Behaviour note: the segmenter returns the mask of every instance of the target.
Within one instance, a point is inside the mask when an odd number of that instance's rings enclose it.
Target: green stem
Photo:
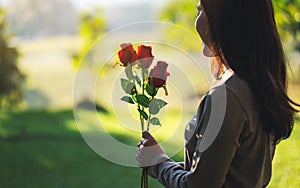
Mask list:
[[[147,131],[151,130],[150,129],[150,126],[151,114],[149,110],[149,115],[147,125]],[[154,96],[151,96],[151,102],[154,98]]]
[[[151,114],[149,114],[149,117],[147,125],[147,131],[151,130],[150,129],[150,124]]]
[[[141,69],[142,83],[142,93],[144,96],[144,90],[145,90],[144,86],[145,82],[145,78],[143,77],[145,77],[144,73],[144,69],[142,67]]]
[[[143,118],[141,114],[139,114],[141,124],[141,128],[143,132],[144,130],[144,122]],[[134,78],[133,80],[135,89],[135,94],[138,95],[136,86],[136,82]],[[138,109],[141,110],[141,107],[139,103],[138,105]]]
[[[150,127],[151,114],[149,110],[149,115],[147,127],[147,131],[149,131]],[[151,102],[153,100],[155,95],[154,94],[156,89],[154,85],[153,88],[151,98]]]
[[[142,133],[144,130],[144,120],[141,114],[140,113],[140,118]],[[138,106],[139,110],[141,110],[140,107],[140,105]]]
[[[144,95],[145,91],[144,85],[145,83],[145,79],[144,70],[145,69],[141,68],[141,72],[142,82],[142,95]],[[142,131],[144,131],[144,121],[143,116],[141,120],[142,122],[143,127],[142,125]],[[142,107],[143,112],[144,111],[144,107]],[[148,128],[147,129],[148,131]]]

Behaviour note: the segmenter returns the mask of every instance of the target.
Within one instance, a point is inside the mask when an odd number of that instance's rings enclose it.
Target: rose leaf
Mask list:
[[[121,100],[131,104],[135,104],[134,103],[133,99],[129,96],[123,96],[121,99]]]
[[[158,88],[155,87],[150,84],[147,84],[146,87],[146,92],[151,96],[155,96],[157,94]]]
[[[151,100],[149,104],[149,110],[150,114],[154,115],[158,113],[160,110],[159,106],[158,105],[155,101],[156,100]]]
[[[128,64],[125,69],[125,73],[127,77],[129,80],[133,80],[134,78],[132,70],[132,66],[129,64]]]
[[[138,109],[139,112],[145,120],[148,120],[148,116],[146,112],[140,109]]]
[[[141,85],[141,80],[138,76],[134,76],[135,81],[137,82],[140,87]]]
[[[140,104],[142,106],[148,108],[146,107],[150,107],[149,106],[150,101],[148,97],[144,95],[137,95],[136,97],[138,104]]]
[[[158,118],[154,117],[155,118],[151,118],[150,123],[153,125],[157,125],[161,126],[160,120]]]
[[[161,99],[155,99],[151,100],[155,102],[154,103],[158,104],[157,105],[160,109],[167,105],[167,104],[169,104]]]
[[[133,83],[126,79],[121,78],[121,83],[122,89],[126,92],[124,93],[131,94],[132,94],[133,90],[134,90],[135,86]]]

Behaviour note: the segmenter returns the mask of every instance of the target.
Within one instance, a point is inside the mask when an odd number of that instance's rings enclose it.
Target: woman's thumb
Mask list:
[[[147,131],[144,131],[142,137],[143,135],[143,137],[146,141],[144,144],[145,147],[152,146],[153,146],[157,144],[158,144],[154,137]]]

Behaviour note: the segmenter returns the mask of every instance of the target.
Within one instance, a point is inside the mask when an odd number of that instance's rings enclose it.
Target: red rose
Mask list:
[[[137,59],[136,54],[137,56],[136,52],[133,47],[132,44],[128,43],[129,44],[125,43],[120,45],[122,49],[118,52],[118,55],[120,60],[123,65],[123,66],[127,66],[128,64],[133,62]]]
[[[158,61],[156,65],[150,72],[149,78],[149,82],[152,86],[157,87],[162,87],[166,85],[166,80],[169,75],[170,77],[170,73],[167,72],[167,70],[168,64],[166,62],[162,61]]]
[[[138,46],[138,51],[137,58],[139,59],[140,63],[140,67],[143,68],[149,68],[151,65],[153,61],[154,57],[152,54],[152,48],[151,46],[147,46],[142,45]]]

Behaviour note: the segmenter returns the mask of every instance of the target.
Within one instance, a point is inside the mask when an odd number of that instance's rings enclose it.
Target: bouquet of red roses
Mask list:
[[[121,100],[131,104],[137,105],[137,110],[139,114],[141,125],[141,130],[142,132],[146,130],[149,131],[151,125],[161,125],[160,121],[155,115],[159,114],[160,109],[167,105],[165,101],[156,97],[159,89],[163,88],[165,92],[165,95],[169,95],[166,86],[166,78],[171,75],[167,71],[168,64],[163,61],[157,61],[156,65],[149,71],[150,67],[154,61],[154,57],[152,54],[152,47],[143,45],[138,46],[137,53],[131,44],[125,44],[121,44],[121,49],[118,53],[119,58],[121,66],[125,67],[126,78],[121,78],[121,84],[122,88],[127,95],[123,96]],[[148,187],[148,181],[147,170],[143,169],[141,180],[141,188],[145,187],[146,188]],[[147,126],[145,128],[145,121]]]
[[[138,46],[137,53],[133,48],[132,44],[121,44],[121,49],[118,54],[120,61],[121,66],[125,67],[126,78],[121,78],[121,84],[122,88],[127,95],[120,99],[128,103],[137,105],[137,109],[139,113],[140,117],[141,127],[142,131],[150,129],[150,125],[161,125],[160,121],[155,115],[159,113],[160,109],[167,105],[167,103],[161,99],[158,99],[156,96],[160,88],[164,89],[166,96],[168,93],[166,86],[166,78],[170,75],[167,71],[168,64],[163,61],[157,61],[156,65],[149,71],[150,67],[154,61],[154,57],[152,54],[152,47],[143,45]],[[145,128],[145,121],[147,126]]]

